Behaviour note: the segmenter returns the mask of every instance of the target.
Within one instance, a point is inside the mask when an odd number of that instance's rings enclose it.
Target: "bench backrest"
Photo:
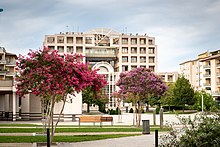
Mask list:
[[[101,116],[80,116],[80,122],[101,122]]]

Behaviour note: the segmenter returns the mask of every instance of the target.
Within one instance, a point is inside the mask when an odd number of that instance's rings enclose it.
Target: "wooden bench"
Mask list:
[[[113,125],[113,117],[111,116],[91,116],[85,115],[87,116],[82,115],[84,116],[80,116],[79,119],[79,125],[80,127],[80,123],[83,122],[93,122],[93,124],[94,126],[96,122],[100,123],[100,127],[101,127],[103,122],[111,122],[111,125]]]

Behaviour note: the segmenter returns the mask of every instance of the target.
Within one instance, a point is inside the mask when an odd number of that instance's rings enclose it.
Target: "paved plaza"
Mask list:
[[[110,139],[100,140],[94,141],[90,141],[71,143],[59,143],[55,146],[64,147],[152,147],[156,146],[154,145],[155,139],[154,141],[155,136],[154,132],[151,132],[151,134],[136,136],[127,137]],[[122,115],[121,120],[117,115],[113,115],[114,119],[114,126],[133,125],[133,119],[134,115],[132,114],[126,113]],[[16,144],[1,144],[0,142],[0,147],[7,146],[13,147],[17,146],[26,147],[34,147],[37,145],[35,144],[28,143]],[[176,115],[164,114],[164,122],[168,122],[173,123],[171,122],[177,123],[178,121]],[[33,124],[42,124],[42,122],[40,121],[18,121],[14,122],[10,121],[4,122],[6,121],[0,121],[0,123],[4,124],[5,123],[19,123],[28,124],[26,123]],[[142,114],[142,120],[150,120],[150,124],[153,125],[153,114]],[[78,125],[78,122],[61,122],[58,124],[63,125]],[[194,114],[189,114],[191,115],[186,114],[188,115],[180,115],[178,116],[185,117],[192,117],[196,115]],[[157,115],[156,118],[156,124],[159,125],[159,115]],[[94,123],[83,123],[80,125],[91,125]],[[107,122],[102,125],[108,125],[111,123],[107,123]],[[74,135],[81,135],[78,133]],[[161,133],[159,133],[160,137]],[[98,122],[97,125],[99,125]]]

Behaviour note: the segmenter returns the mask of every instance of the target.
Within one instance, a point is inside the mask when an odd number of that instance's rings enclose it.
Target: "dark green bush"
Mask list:
[[[133,113],[134,112],[133,108],[130,108],[129,113]]]
[[[156,109],[156,114],[159,114],[160,108],[158,106]]]
[[[210,116],[198,115],[200,116],[195,116],[194,119],[188,118],[179,118],[181,127],[183,129],[177,129],[177,127],[173,125],[171,125],[171,129],[168,135],[163,135],[161,139],[162,140],[160,146],[161,147],[219,147],[220,145],[220,119],[219,115],[214,115]]]

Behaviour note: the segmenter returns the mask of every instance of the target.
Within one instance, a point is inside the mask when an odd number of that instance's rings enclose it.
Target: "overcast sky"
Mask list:
[[[179,63],[196,58],[199,53],[216,50],[220,48],[220,0],[40,0],[0,0],[0,8],[4,8],[4,12],[0,12],[0,46],[5,47],[8,52],[25,55],[31,49],[37,49],[41,48],[45,35],[54,34],[61,32],[72,31],[79,31],[84,32],[94,28],[111,28],[119,32],[147,34],[156,38],[156,43],[158,46],[158,69],[163,72],[174,71],[179,71]]]

